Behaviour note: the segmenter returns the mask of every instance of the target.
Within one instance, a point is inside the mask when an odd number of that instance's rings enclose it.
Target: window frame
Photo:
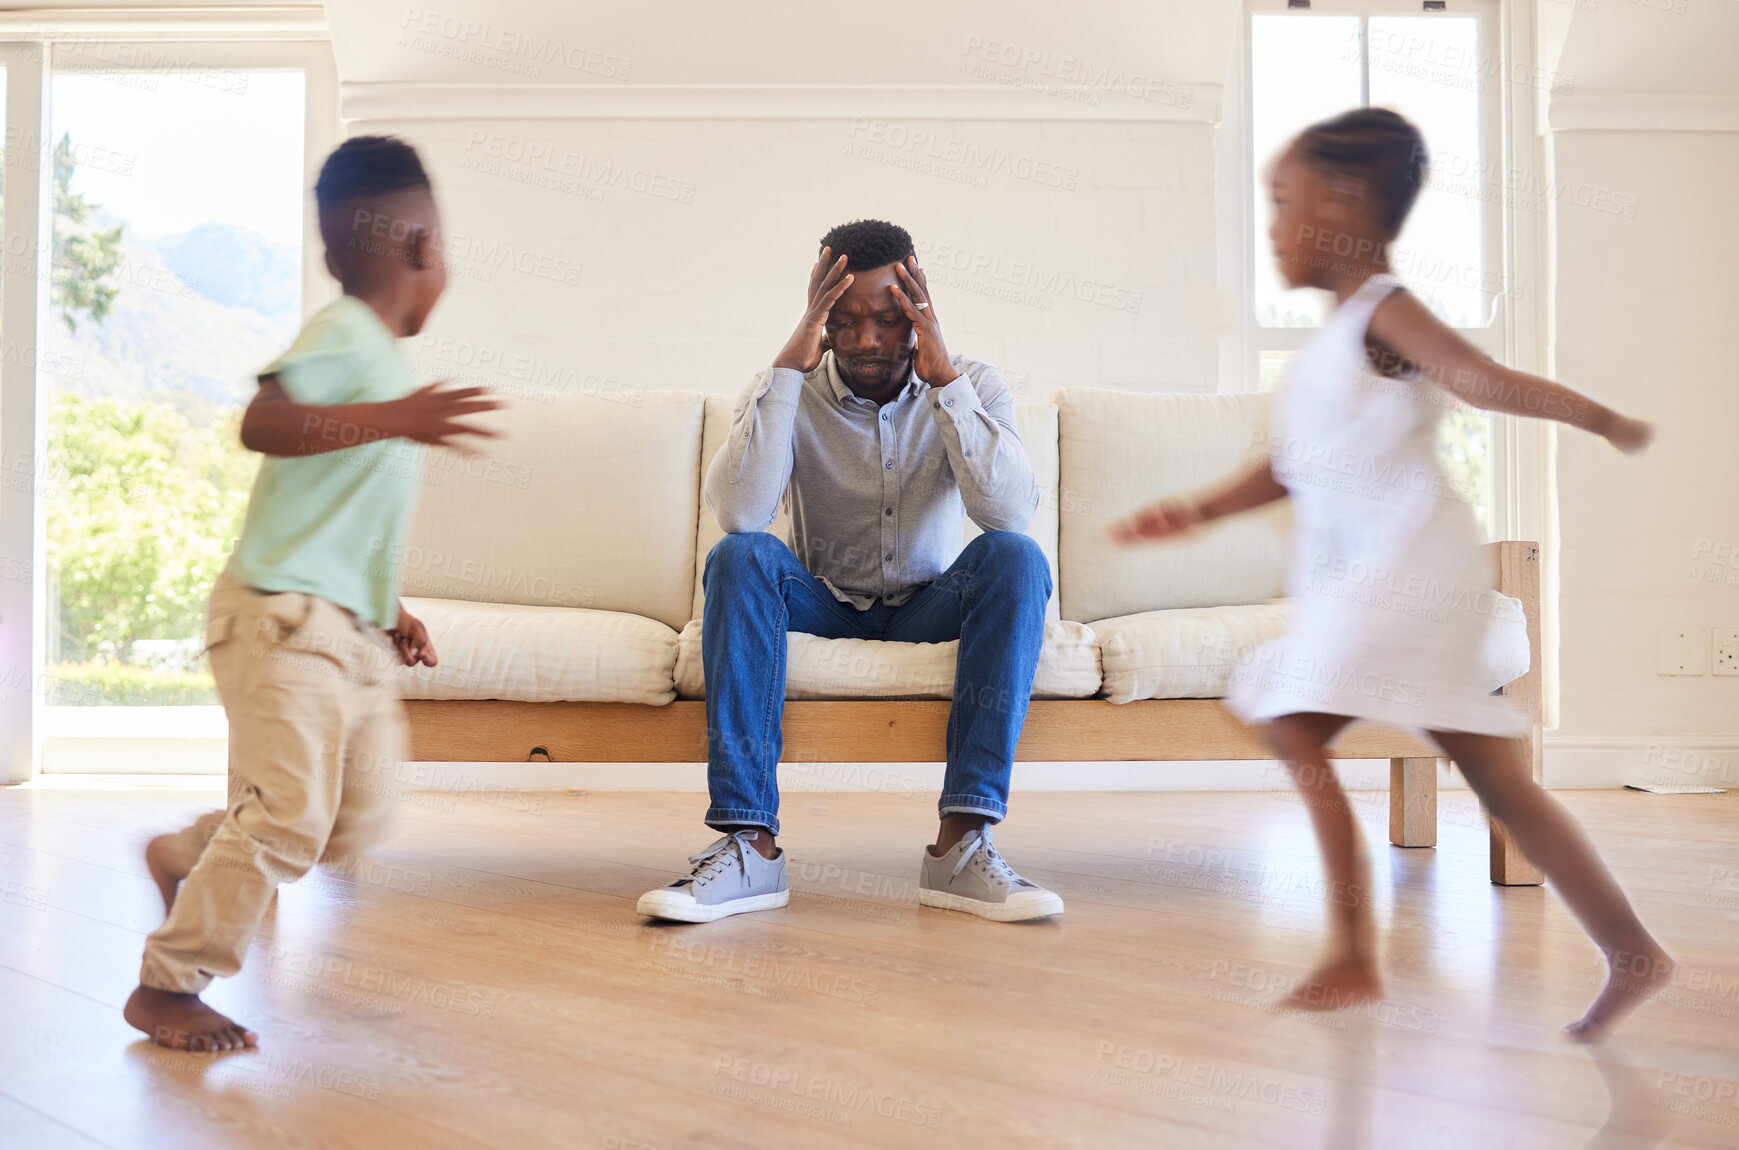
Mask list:
[[[1316,328],[1264,328],[1255,321],[1255,260],[1268,254],[1255,244],[1256,222],[1266,218],[1267,204],[1255,202],[1256,175],[1264,159],[1253,155],[1252,29],[1254,15],[1292,12],[1285,0],[1244,0],[1222,132],[1229,129],[1231,147],[1223,150],[1218,169],[1220,183],[1237,180],[1239,209],[1228,213],[1222,228],[1222,275],[1239,288],[1238,324],[1232,338],[1221,341],[1222,391],[1260,391],[1260,352],[1297,350]],[[1536,541],[1542,548],[1541,642],[1545,727],[1554,728],[1558,721],[1557,572],[1558,528],[1553,460],[1557,443],[1556,424],[1493,413],[1490,420],[1491,537]],[[1550,238],[1554,208],[1543,214],[1519,210],[1516,204],[1501,196],[1488,212],[1483,242],[1488,252],[1496,239],[1498,262],[1490,265],[1504,287],[1487,338],[1472,338],[1480,329],[1457,329],[1493,357],[1524,371],[1550,376]],[[1499,81],[1482,116],[1485,160],[1525,187],[1545,187],[1550,173],[1549,137],[1544,133],[1548,92]],[[1518,64],[1536,62],[1539,0],[1449,0],[1448,16],[1491,8],[1481,23],[1482,41],[1494,44],[1502,77],[1510,77]],[[1424,15],[1423,4],[1348,0],[1311,0],[1312,13]],[[1228,257],[1237,259],[1237,268],[1227,268]]]
[[[210,12],[151,10],[131,15],[110,10],[35,11],[0,16],[0,66],[5,67],[7,142],[35,140],[37,146],[5,148],[6,197],[2,221],[7,257],[0,275],[0,339],[8,347],[44,348],[51,318],[47,275],[52,226],[51,165],[39,159],[52,144],[51,82],[57,67],[97,43],[123,60],[133,51],[150,60],[168,52],[204,68],[244,70],[301,69],[305,77],[303,168],[305,187],[312,187],[322,160],[342,138],[337,73],[322,11],[318,7]],[[31,354],[0,358],[0,460],[25,467],[0,493],[0,700],[0,784],[31,781],[45,770],[46,614],[45,498],[36,477],[46,462],[46,390]],[[301,289],[303,315],[317,309],[337,292],[325,273],[312,199],[304,208]],[[154,71],[154,67],[115,67],[113,72]],[[6,620],[29,619],[28,627],[7,627]]]

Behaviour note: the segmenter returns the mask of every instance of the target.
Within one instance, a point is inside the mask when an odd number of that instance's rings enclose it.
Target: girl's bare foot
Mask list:
[[[1360,959],[1343,959],[1326,964],[1311,974],[1282,1002],[1288,1008],[1310,1011],[1329,1011],[1360,1004],[1383,995],[1381,980],[1374,964]]]
[[[167,915],[172,908],[181,882],[187,876],[175,872],[164,858],[164,845],[172,836],[164,835],[155,837],[148,842],[144,854],[149,872],[159,889]]]
[[[1644,952],[1613,951],[1609,959],[1609,978],[1582,1018],[1564,1027],[1563,1034],[1570,1042],[1591,1043],[1603,1041],[1627,1014],[1671,982],[1676,965],[1662,949],[1654,948]]]
[[[171,992],[141,985],[131,995],[124,1008],[124,1017],[129,1024],[151,1037],[153,1042],[173,1049],[200,1052],[229,1051],[257,1045],[258,1035],[204,1004],[196,994]]]

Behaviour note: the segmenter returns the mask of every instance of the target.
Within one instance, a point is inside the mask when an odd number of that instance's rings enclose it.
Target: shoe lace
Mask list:
[[[753,832],[740,831],[722,837],[697,854],[688,858],[693,868],[686,880],[702,886],[729,868],[734,863],[740,869],[747,869],[744,854],[747,842],[746,835]]]
[[[953,867],[952,877],[958,877],[962,871],[976,859],[982,860],[980,864],[988,876],[1000,879],[1012,886],[1021,885],[1024,881],[997,851],[992,842],[992,832],[987,828],[981,828],[972,832],[975,840]]]

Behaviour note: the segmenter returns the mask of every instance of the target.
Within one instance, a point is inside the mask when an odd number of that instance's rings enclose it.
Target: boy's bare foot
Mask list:
[[[1582,1018],[1564,1027],[1563,1034],[1570,1042],[1593,1043],[1603,1041],[1627,1014],[1671,982],[1677,966],[1663,950],[1656,948],[1642,953],[1615,951],[1609,958],[1609,978]]]
[[[173,1049],[197,1052],[229,1051],[257,1045],[258,1035],[204,1004],[196,994],[171,992],[141,985],[131,995],[124,1008],[124,1017],[129,1024],[151,1037],[153,1042]]]
[[[1319,968],[1305,979],[1281,1004],[1289,1008],[1308,1011],[1328,1011],[1361,1004],[1373,998],[1380,998],[1384,991],[1375,966],[1361,959],[1336,960]]]
[[[148,842],[144,854],[149,872],[160,892],[167,915],[172,908],[181,882],[187,876],[175,872],[164,857],[163,844],[172,836],[164,835],[155,837]]]

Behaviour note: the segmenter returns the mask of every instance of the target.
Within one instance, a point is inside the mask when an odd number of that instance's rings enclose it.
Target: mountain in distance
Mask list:
[[[226,224],[207,221],[178,236],[140,239],[154,246],[166,268],[208,300],[228,306],[245,308],[275,320],[299,315],[301,291],[299,245],[273,243],[255,233]]]
[[[82,315],[71,333],[57,310],[51,317],[45,369],[50,388],[64,388],[85,396],[167,402],[202,424],[244,403],[255,393],[255,372],[282,352],[293,339],[300,322],[300,265],[297,245],[271,243],[252,231],[209,221],[176,236],[141,236],[127,226],[120,244],[125,260],[116,278],[120,289],[109,315],[99,322]],[[125,222],[110,216],[103,228]]]

